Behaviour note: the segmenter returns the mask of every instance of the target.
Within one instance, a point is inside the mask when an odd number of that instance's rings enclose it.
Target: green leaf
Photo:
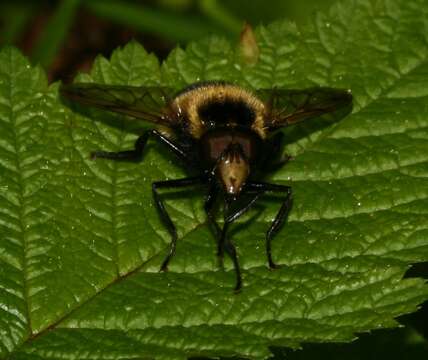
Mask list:
[[[57,84],[49,86],[41,69],[32,67],[13,47],[0,51],[0,268],[0,355],[10,359],[136,359],[149,358],[182,359],[192,356],[239,356],[264,359],[270,355],[269,347],[298,347],[303,342],[351,341],[357,333],[398,325],[394,317],[417,310],[417,305],[428,298],[428,289],[422,279],[402,278],[411,263],[428,260],[428,89],[428,7],[425,1],[386,0],[339,1],[329,12],[316,15],[311,23],[299,28],[284,21],[256,30],[260,53],[258,64],[251,66],[239,62],[239,46],[214,37],[190,45],[186,50],[176,49],[162,65],[135,42],[115,52],[110,61],[99,57],[90,76],[85,74],[81,80],[117,84],[167,84],[178,87],[201,79],[225,79],[256,87],[282,86],[300,88],[319,85],[353,89],[354,113],[329,127],[322,119],[289,129],[287,150],[295,159],[271,176],[272,181],[292,185],[295,197],[289,220],[273,242],[273,258],[284,267],[276,271],[267,270],[263,237],[280,204],[268,198],[235,225],[231,232],[243,266],[244,288],[240,294],[233,294],[234,275],[232,263],[227,259],[224,272],[218,269],[215,253],[215,240],[208,227],[202,207],[203,189],[179,194],[166,194],[168,211],[177,225],[180,239],[169,273],[158,273],[170,239],[152,203],[150,182],[185,175],[173,156],[152,142],[141,164],[89,160],[90,150],[115,150],[131,148],[137,135],[135,125],[118,116],[97,111],[70,110],[59,101]]]

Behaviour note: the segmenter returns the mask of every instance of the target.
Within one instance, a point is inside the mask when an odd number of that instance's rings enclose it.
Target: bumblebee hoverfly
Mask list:
[[[261,179],[281,150],[282,132],[277,130],[304,120],[352,106],[352,97],[349,91],[329,88],[318,87],[302,90],[277,89],[251,90],[230,83],[218,81],[197,82],[179,91],[165,87],[137,87],[79,83],[60,87],[62,96],[71,101],[144,120],[155,125],[153,129],[146,131],[136,140],[134,149],[117,152],[95,151],[91,154],[92,159],[131,160],[141,160],[148,139],[152,138],[163,144],[182,161],[182,165],[189,171],[189,176],[181,179],[153,182],[152,187],[153,197],[160,215],[171,236],[169,250],[160,269],[165,271],[176,249],[177,237],[176,228],[167,211],[158,190],[164,188],[181,188],[204,185],[207,189],[204,205],[208,220],[216,234],[218,255],[222,264],[224,252],[232,258],[236,274],[235,290],[239,291],[242,285],[241,272],[235,247],[227,232],[230,224],[247,211],[263,193],[282,194],[283,202],[266,235],[266,249],[268,265],[272,270],[277,267],[271,255],[271,241],[287,217],[292,203],[292,191],[290,186],[265,182]],[[220,225],[216,220],[214,204],[222,198],[224,223]]]

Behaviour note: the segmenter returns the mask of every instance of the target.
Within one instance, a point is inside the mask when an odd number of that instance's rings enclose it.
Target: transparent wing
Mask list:
[[[303,90],[277,89],[263,90],[259,90],[255,93],[266,103],[270,110],[270,115],[266,118],[264,126],[269,130],[273,130],[328,113],[332,113],[344,109],[350,111],[352,108],[352,94],[347,90],[317,87]]]
[[[176,90],[164,87],[144,87],[122,86],[87,83],[78,83],[74,84],[61,86],[60,92],[63,97],[71,101],[85,105],[123,114],[150,122],[167,126],[171,125],[173,120],[168,116],[167,105],[174,95]]]

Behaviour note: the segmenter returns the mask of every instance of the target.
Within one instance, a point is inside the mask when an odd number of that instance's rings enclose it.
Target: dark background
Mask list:
[[[146,0],[142,1],[122,0],[65,0],[61,1],[47,0],[28,1],[18,0],[1,0],[0,5],[0,45],[12,44],[18,47],[35,63],[40,63],[47,71],[51,81],[73,78],[77,71],[89,69],[95,56],[101,54],[108,57],[114,49],[134,39],[138,40],[149,52],[154,52],[162,61],[177,44],[182,46],[191,41],[217,33],[235,42],[238,38],[245,20],[254,26],[285,18],[298,22],[304,22],[313,11],[324,8],[334,0],[323,0],[321,6],[317,0],[297,1],[263,0],[232,0]]]
[[[215,33],[236,42],[245,21],[254,27],[284,18],[302,24],[310,20],[314,11],[327,8],[335,0],[290,0],[286,1],[276,0],[147,0],[143,1],[121,0],[70,0],[58,1],[48,0],[28,1],[16,0],[12,1],[2,0],[0,4],[0,47],[9,44],[16,46],[35,64],[40,64],[46,70],[50,81],[70,82],[78,72],[89,70],[96,55],[101,54],[108,57],[114,49],[134,39],[138,40],[148,51],[156,54],[160,60],[165,59],[169,52],[178,45],[184,46],[189,42]],[[428,359],[428,302],[417,313],[400,317],[399,321],[404,327],[392,330],[378,330],[368,334],[360,334],[359,339],[350,344],[305,344],[303,350],[273,349],[276,359],[377,359],[381,358],[398,359]],[[408,271],[408,276],[416,276],[428,278],[428,263],[416,265]]]

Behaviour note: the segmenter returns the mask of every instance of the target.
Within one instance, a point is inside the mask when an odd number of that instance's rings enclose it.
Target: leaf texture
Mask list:
[[[89,152],[99,149],[111,151],[130,148],[142,128],[120,116],[78,108],[73,112],[58,99],[58,84],[48,86],[44,73],[12,48],[4,48],[0,53],[0,355],[10,359],[185,359],[191,356],[268,358],[271,346],[299,347],[302,342],[350,341],[360,332],[397,325],[394,317],[417,310],[417,305],[428,298],[428,289],[423,280],[403,277],[410,264],[428,260],[428,7],[423,0],[409,2],[403,0],[339,1],[326,13],[318,13],[310,24],[300,27],[284,21],[256,30],[260,54],[258,63],[248,66],[239,61],[238,47],[215,37],[173,51],[162,65],[135,42],[115,51],[111,59],[98,58],[90,75],[82,75],[79,81],[150,86],[158,84],[179,87],[203,79],[223,79],[259,88],[281,87],[296,88],[323,86],[352,89],[354,99],[354,112],[336,124],[319,120],[287,129],[287,151],[295,159],[269,177],[271,181],[292,185],[295,197],[289,220],[273,242],[273,258],[284,267],[276,271],[267,270],[264,249],[264,234],[280,203],[267,198],[231,229],[243,269],[244,289],[240,294],[233,294],[234,273],[232,263],[226,260],[225,271],[218,269],[214,239],[207,225],[202,204],[204,189],[178,194],[166,194],[167,207],[179,230],[179,246],[168,273],[158,273],[170,239],[152,203],[151,181],[178,178],[185,175],[173,155],[151,142],[141,164],[89,160]]]

